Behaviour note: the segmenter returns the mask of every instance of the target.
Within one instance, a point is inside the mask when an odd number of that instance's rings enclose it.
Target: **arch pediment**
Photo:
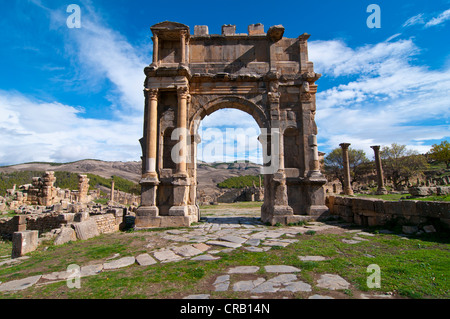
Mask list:
[[[150,27],[150,28],[152,31],[159,30],[166,30],[170,31],[177,30],[189,30],[189,27],[186,25],[181,23],[169,21],[165,21],[156,24]]]

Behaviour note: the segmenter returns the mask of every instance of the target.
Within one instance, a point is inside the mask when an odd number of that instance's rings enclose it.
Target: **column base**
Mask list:
[[[189,211],[188,206],[172,206],[169,210],[169,216],[187,216],[189,215]]]
[[[329,210],[329,208],[325,205],[311,205],[307,210],[307,215],[311,217],[316,220],[323,219],[329,216],[330,215]]]
[[[388,194],[388,191],[384,188],[379,188],[378,190],[377,188],[376,195],[383,195]]]

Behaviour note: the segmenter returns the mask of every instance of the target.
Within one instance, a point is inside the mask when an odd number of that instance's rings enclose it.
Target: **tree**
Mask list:
[[[450,144],[448,141],[444,140],[440,144],[436,144],[432,145],[432,147],[429,153],[430,158],[431,158],[439,162],[443,162],[445,163],[447,168],[450,168]]]
[[[394,189],[399,189],[402,183],[407,184],[410,178],[422,172],[422,170],[426,168],[426,160],[424,156],[413,150],[408,150],[405,145],[401,145],[394,143],[390,146],[384,146],[380,152],[380,156],[382,160],[384,175],[393,183]]]
[[[324,165],[325,173],[332,176],[333,178],[337,178],[341,183],[343,187],[344,183],[344,170],[343,163],[342,148],[338,147],[331,151],[324,159]],[[366,156],[365,152],[362,150],[357,150],[350,148],[348,150],[350,173],[352,182],[358,181],[363,174],[365,173],[366,169],[366,165],[369,161]]]

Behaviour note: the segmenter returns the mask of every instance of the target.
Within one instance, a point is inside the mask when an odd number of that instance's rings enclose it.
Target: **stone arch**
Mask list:
[[[323,185],[327,181],[318,168],[317,133],[314,117],[316,106],[315,94],[318,90],[315,82],[321,75],[314,72],[313,65],[308,59],[307,41],[310,36],[305,33],[296,38],[283,38],[284,27],[277,25],[268,29],[265,37],[260,25],[257,32],[251,27],[248,35],[236,34],[233,27],[223,26],[221,35],[209,35],[207,26],[196,26],[192,35],[187,25],[167,21],[151,26],[153,45],[153,62],[143,70],[146,76],[144,84],[145,105],[144,118],[144,137],[140,139],[142,150],[141,204],[136,213],[136,228],[187,226],[199,219],[199,210],[196,204],[196,179],[197,175],[196,156],[197,131],[201,119],[219,109],[234,108],[245,112],[253,117],[262,131],[259,139],[262,144],[263,154],[267,153],[271,157],[270,164],[264,164],[264,203],[261,209],[262,220],[271,224],[297,222],[305,217],[310,218],[322,217],[328,210],[325,204]],[[173,128],[177,134],[176,165],[169,164],[170,168],[165,168],[169,149],[174,146],[169,142],[167,128]],[[284,167],[286,154],[289,158]]]
[[[270,122],[264,110],[264,108],[255,103],[248,99],[238,96],[225,96],[214,98],[210,100],[203,105],[198,107],[196,111],[193,115],[190,120],[190,134],[197,134],[198,127],[198,123],[206,116],[211,114],[216,111],[222,109],[237,109],[251,115],[261,129],[263,128],[270,129]]]

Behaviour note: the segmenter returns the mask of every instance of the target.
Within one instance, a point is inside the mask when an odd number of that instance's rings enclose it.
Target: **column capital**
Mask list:
[[[158,96],[158,94],[159,90],[154,88],[148,89],[150,88],[145,88],[144,91],[151,100],[157,100]]]
[[[279,103],[280,99],[280,93],[278,92],[268,92],[267,95],[268,93],[268,98],[270,103]]]
[[[352,144],[348,143],[342,143],[338,145],[343,149],[348,149],[348,147]]]
[[[183,99],[187,99],[189,94],[189,90],[187,86],[180,86],[182,87],[177,87],[177,93],[179,98]]]
[[[375,145],[373,146],[369,146],[375,151],[379,151],[380,147],[380,145]]]

